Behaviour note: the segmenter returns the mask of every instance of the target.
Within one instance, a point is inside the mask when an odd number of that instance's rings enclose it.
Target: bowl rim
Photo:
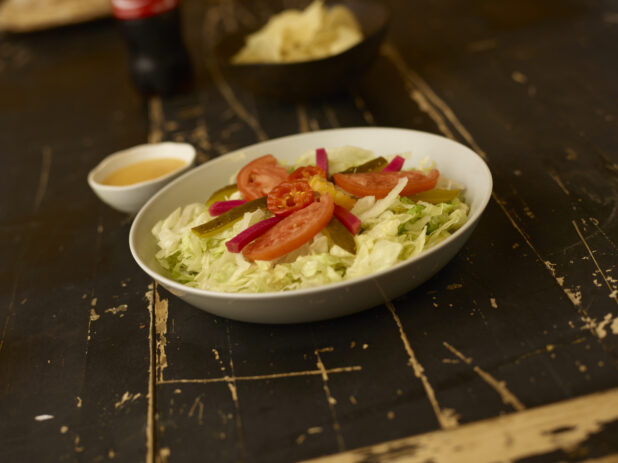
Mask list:
[[[493,188],[493,180],[491,172],[484,159],[466,145],[440,135],[417,130],[393,127],[346,127],[294,134],[263,141],[237,149],[209,161],[182,175],[165,186],[151,197],[140,209],[134,219],[129,234],[129,245],[132,256],[138,265],[151,277],[166,287],[187,294],[215,299],[257,300],[294,298],[300,296],[322,294],[337,291],[346,286],[366,283],[374,278],[398,271],[403,267],[409,266],[422,260],[428,259],[465,233],[476,226],[487,206],[491,197]],[[408,132],[427,137],[440,139],[444,142],[453,144],[464,150],[476,160],[484,178],[487,182],[482,189],[478,206],[468,218],[467,222],[450,236],[431,248],[423,251],[418,255],[384,269],[356,278],[309,288],[304,288],[282,291],[273,291],[258,293],[245,293],[223,292],[191,287],[175,281],[149,267],[141,258],[137,251],[137,230],[141,221],[153,204],[170,189],[182,182],[190,175],[197,175],[198,171],[231,158],[249,148],[258,150],[262,145],[289,140],[311,134],[315,134],[339,131],[355,131],[355,130],[378,131],[386,130]]]
[[[195,162],[196,156],[196,150],[194,146],[188,143],[167,141],[165,142],[140,144],[111,153],[103,158],[95,167],[90,170],[87,179],[89,184],[92,188],[100,191],[113,192],[118,192],[135,190],[163,182],[171,177],[178,176],[192,167]],[[184,160],[186,164],[164,175],[147,180],[127,185],[107,185],[100,182],[96,178],[99,173],[111,164],[115,162],[134,157],[138,157],[151,148],[152,151],[147,159],[153,159],[168,158],[172,157]],[[167,147],[179,149],[177,148],[181,148],[187,151],[182,153],[163,151]],[[132,164],[130,161],[119,168]],[[156,153],[155,150],[160,150],[162,153]]]

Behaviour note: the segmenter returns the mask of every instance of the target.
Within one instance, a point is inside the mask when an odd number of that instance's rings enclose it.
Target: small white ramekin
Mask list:
[[[188,170],[195,164],[196,149],[191,145],[186,143],[163,142],[157,143],[140,145],[111,154],[102,160],[88,175],[88,183],[97,196],[105,203],[120,211],[133,214],[137,212],[151,196],[172,180]],[[184,160],[186,164],[182,167],[165,175],[154,179],[125,186],[116,186],[106,185],[102,183],[109,175],[119,169],[132,164],[158,158],[175,158]]]

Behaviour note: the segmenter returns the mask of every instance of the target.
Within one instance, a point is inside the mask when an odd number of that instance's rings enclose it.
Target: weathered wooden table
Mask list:
[[[337,96],[311,102],[281,103],[261,100],[224,79],[210,58],[215,40],[239,25],[262,20],[281,6],[278,2],[184,1],[184,27],[198,77],[195,91],[175,97],[142,99],[128,81],[125,47],[111,19],[29,34],[0,36],[0,245],[0,460],[4,462],[54,461],[285,462],[314,459],[327,462],[378,461],[489,462],[618,461],[618,312],[617,299],[618,5],[610,1],[385,1],[394,12],[387,40],[369,74]],[[179,140],[195,144],[201,162],[264,139],[325,128],[374,125],[411,128],[441,134],[470,146],[486,160],[494,177],[494,192],[486,213],[464,250],[431,280],[405,296],[356,315],[324,322],[290,326],[253,325],[217,318],[185,304],[149,279],[134,262],[127,247],[131,218],[100,203],[86,184],[86,173],[107,153],[148,141]]]

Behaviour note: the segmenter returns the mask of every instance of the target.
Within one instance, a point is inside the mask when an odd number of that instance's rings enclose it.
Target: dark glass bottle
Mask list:
[[[114,15],[128,45],[130,74],[136,87],[144,94],[171,94],[188,87],[192,79],[192,72],[190,60],[182,35],[179,0],[111,0]]]

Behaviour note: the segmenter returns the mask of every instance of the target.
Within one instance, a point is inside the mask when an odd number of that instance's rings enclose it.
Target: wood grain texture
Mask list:
[[[226,77],[213,60],[212,49],[219,38],[237,28],[261,22],[280,7],[298,4],[292,1],[183,1],[184,30],[195,67],[196,87],[187,93],[165,98],[138,96],[128,81],[125,49],[112,21],[103,21],[29,35],[0,36],[0,205],[0,446],[7,461],[286,462],[316,459],[323,461],[488,461],[496,454],[502,462],[613,461],[618,453],[616,414],[618,315],[616,295],[617,180],[616,49],[618,30],[613,3],[588,1],[414,2],[388,0],[394,14],[388,39],[372,69],[340,94],[328,98],[286,104],[257,98]],[[190,142],[197,148],[199,163],[261,140],[326,128],[376,125],[408,128],[438,133],[470,146],[486,160],[494,178],[493,197],[477,229],[459,254],[431,280],[407,295],[347,318],[303,325],[259,326],[217,318],[187,305],[150,280],[131,259],[127,243],[131,218],[107,208],[87,189],[86,174],[106,154],[135,144],[168,140]]]
[[[540,458],[544,457],[573,459],[586,443],[601,435],[606,436],[603,443],[605,451],[617,449],[607,428],[614,428],[618,422],[618,391],[614,389],[605,392],[540,407],[520,413],[515,413],[470,424],[451,430],[433,432],[322,458],[310,461],[317,463],[339,462],[355,463],[375,461],[386,462],[463,462],[474,461],[479,463],[497,461],[522,461],[531,457]],[[599,451],[600,444],[595,441],[593,451]],[[607,458],[616,458],[618,454],[613,452]]]

